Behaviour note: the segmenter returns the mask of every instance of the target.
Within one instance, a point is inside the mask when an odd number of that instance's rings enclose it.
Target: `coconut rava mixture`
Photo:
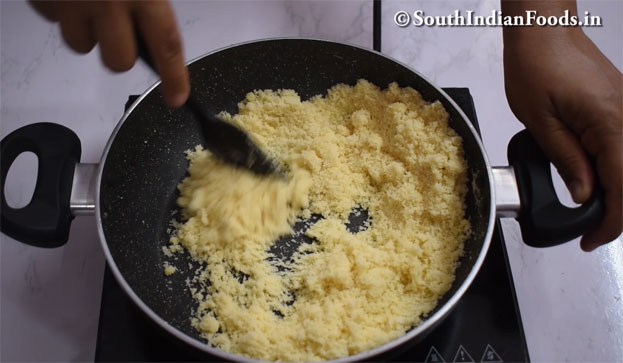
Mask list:
[[[171,251],[179,251],[182,245],[196,260],[205,262],[197,273],[191,291],[199,305],[191,322],[211,344],[226,351],[262,360],[299,361],[324,360],[352,355],[379,346],[403,335],[431,311],[453,282],[455,268],[471,228],[464,215],[464,197],[466,193],[466,163],[463,157],[461,139],[448,125],[448,115],[439,102],[426,103],[413,88],[401,88],[394,82],[384,91],[363,79],[354,86],[338,85],[330,89],[326,97],[317,96],[305,102],[292,90],[250,92],[240,104],[238,115],[222,114],[223,118],[249,132],[263,149],[287,166],[287,178],[262,178],[222,164],[200,147],[188,152],[189,175],[179,186],[183,220],[176,224],[177,232],[171,239]],[[315,239],[315,243],[302,245],[291,261],[270,262],[268,249],[278,237],[291,233],[294,221],[310,217],[312,212],[324,216],[305,233]],[[372,222],[366,230],[353,234],[345,228],[349,213],[357,208],[367,209]]]

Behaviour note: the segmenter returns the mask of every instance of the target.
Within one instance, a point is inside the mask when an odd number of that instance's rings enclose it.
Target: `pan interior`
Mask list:
[[[203,341],[190,325],[191,312],[196,303],[187,291],[185,281],[193,276],[198,265],[185,253],[177,255],[175,265],[179,267],[176,273],[168,277],[163,274],[163,264],[169,260],[161,251],[167,245],[172,231],[171,221],[180,213],[176,205],[177,185],[186,175],[187,165],[184,152],[202,143],[201,128],[191,115],[182,110],[170,110],[163,103],[158,86],[144,97],[127,116],[114,137],[104,161],[99,198],[100,212],[105,239],[114,262],[130,287],[149,308],[172,326],[190,336]],[[456,271],[456,278],[451,288],[441,299],[433,313],[439,309],[455,294],[470,272],[483,247],[491,213],[491,193],[485,159],[474,134],[461,115],[437,89],[411,70],[379,54],[359,48],[341,44],[314,40],[287,39],[249,43],[225,49],[199,59],[189,65],[193,92],[205,108],[215,113],[223,110],[233,114],[237,112],[237,105],[248,92],[258,89],[294,89],[303,100],[319,94],[326,94],[326,90],[339,83],[353,85],[362,77],[382,88],[395,81],[402,87],[410,86],[419,91],[427,102],[439,100],[450,115],[450,125],[463,139],[465,158],[468,162],[468,193],[466,197],[466,215],[472,225],[472,234],[465,243],[465,252]],[[364,214],[352,220],[351,230],[356,231],[366,218]],[[291,249],[277,247],[275,253],[286,258]]]

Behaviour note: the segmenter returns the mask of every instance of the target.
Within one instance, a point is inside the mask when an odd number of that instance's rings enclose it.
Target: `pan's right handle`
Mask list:
[[[79,162],[81,154],[81,145],[78,136],[72,131],[64,126],[52,123],[36,123],[17,129],[5,137],[0,143],[1,153],[0,157],[1,181],[1,231],[12,238],[28,244],[40,247],[59,247],[68,241],[69,229],[73,217],[70,208],[70,198],[74,174],[75,165]],[[6,180],[9,168],[19,154],[28,151],[34,152],[38,159],[38,173],[33,196],[29,204],[22,208],[16,209],[8,205],[4,193]]]
[[[532,247],[548,247],[564,243],[582,235],[596,226],[602,218],[605,208],[605,204],[602,190],[596,181],[593,194],[585,203],[578,207],[572,208],[565,206],[558,200],[552,179],[550,163],[535,141],[526,129],[517,134],[513,136],[508,147],[508,156],[509,164],[513,167],[516,178],[521,204],[521,209],[517,219],[520,225],[524,242]]]

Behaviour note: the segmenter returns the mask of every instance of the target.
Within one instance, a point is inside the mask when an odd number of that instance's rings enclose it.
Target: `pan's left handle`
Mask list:
[[[0,228],[3,233],[17,240],[34,246],[51,248],[60,246],[66,243],[68,239],[70,225],[73,218],[70,207],[70,200],[75,166],[79,162],[81,154],[81,145],[78,136],[71,130],[61,125],[52,123],[36,123],[18,129],[3,138],[0,144],[1,153],[0,158],[1,180],[1,224]],[[33,152],[38,157],[38,173],[33,196],[29,204],[22,208],[16,209],[9,206],[4,195],[6,178],[11,165],[20,154],[27,151]]]

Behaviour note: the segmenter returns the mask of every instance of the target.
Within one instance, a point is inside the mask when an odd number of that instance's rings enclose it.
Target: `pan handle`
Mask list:
[[[34,246],[50,248],[61,246],[67,242],[69,234],[69,228],[73,217],[70,210],[70,198],[75,166],[79,162],[81,154],[81,145],[78,136],[71,130],[61,125],[52,123],[35,123],[15,130],[0,141],[1,197],[1,223],[0,228],[3,233],[17,240]],[[38,159],[38,174],[33,197],[29,204],[22,208],[14,209],[8,205],[4,193],[6,180],[9,168],[19,154],[28,151],[34,152]]]
[[[587,202],[575,208],[564,206],[557,197],[553,184],[550,166],[550,162],[527,130],[523,130],[513,136],[508,146],[508,163],[513,167],[516,178],[521,205],[521,209],[517,218],[521,229],[524,242],[532,247],[547,247],[561,244],[580,236],[595,227],[603,217],[605,205],[602,189],[596,181],[593,193]]]

